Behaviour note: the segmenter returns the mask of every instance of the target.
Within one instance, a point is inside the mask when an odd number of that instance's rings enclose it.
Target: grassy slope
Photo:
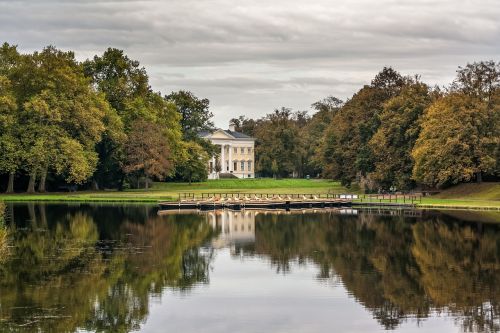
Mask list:
[[[484,182],[479,184],[473,183],[465,184],[461,184],[445,190],[435,196],[436,198],[447,199],[451,199],[472,197],[479,200],[500,200],[500,183],[492,183]]]
[[[132,201],[155,202],[159,200],[174,200],[178,198],[179,193],[205,193],[209,192],[226,193],[271,193],[275,194],[294,193],[317,193],[340,192],[349,192],[337,182],[325,180],[287,179],[280,180],[266,179],[224,179],[222,180],[213,180],[201,183],[194,183],[190,185],[186,183],[155,183],[153,187],[148,191],[142,190],[130,190],[121,192],[113,191],[62,193],[32,194],[18,194],[10,195],[0,194],[0,200],[11,201],[126,201]]]
[[[468,183],[470,184],[461,184],[442,191],[440,193],[430,197],[423,198],[422,203],[423,205],[434,206],[479,207],[500,207],[500,183],[489,183],[485,182],[480,184]]]

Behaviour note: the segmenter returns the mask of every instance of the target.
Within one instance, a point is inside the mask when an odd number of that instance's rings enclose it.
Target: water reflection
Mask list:
[[[500,331],[500,228],[495,224],[489,224],[490,216],[464,214],[463,219],[458,212],[433,213],[417,211],[355,211],[287,212],[230,211],[173,213],[157,216],[155,206],[61,205],[28,204],[9,206],[7,222],[11,247],[0,266],[0,331],[47,332],[73,332],[79,330],[117,332],[127,332],[143,328],[150,314],[151,301],[167,298],[166,289],[190,298],[191,289],[201,285],[210,286],[210,275],[219,268],[215,263],[217,252],[229,248],[233,258],[265,261],[279,274],[293,276],[297,267],[315,267],[317,280],[325,289],[342,287],[376,319],[383,329],[397,329],[410,317],[420,322],[437,314],[452,318],[463,331]]]

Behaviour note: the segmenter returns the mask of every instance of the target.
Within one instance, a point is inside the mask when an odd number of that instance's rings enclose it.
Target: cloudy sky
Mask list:
[[[500,0],[315,0],[170,0],[118,1],[96,0],[0,0],[0,40],[15,44],[23,51],[33,51],[49,44],[74,51],[81,60],[103,52],[109,46],[123,49],[132,58],[140,61],[148,71],[153,89],[167,93],[181,89],[192,90],[197,96],[209,98],[217,126],[226,127],[229,119],[236,116],[260,117],[282,106],[306,111],[312,103],[331,94],[345,100],[365,84],[384,66],[392,66],[404,74],[420,73],[425,83],[445,85],[454,77],[457,66],[480,60],[500,60]]]

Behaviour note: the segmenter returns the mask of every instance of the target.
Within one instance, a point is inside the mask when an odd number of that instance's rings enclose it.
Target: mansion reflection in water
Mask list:
[[[206,213],[208,222],[213,229],[220,231],[219,235],[211,241],[212,247],[218,249],[226,247],[230,247],[233,251],[236,244],[246,244],[255,242],[255,217],[258,212],[254,211],[243,211],[219,210],[218,211],[208,212]]]
[[[226,247],[230,248],[234,253],[236,246],[244,246],[255,242],[255,225],[257,216],[263,217],[268,216],[287,215],[305,213],[324,213],[326,210],[311,209],[306,210],[299,210],[290,212],[284,211],[270,211],[248,210],[239,211],[227,210],[220,210],[210,211],[202,213],[206,215],[207,221],[213,229],[219,231],[219,235],[211,241],[211,246],[215,249],[220,249]],[[359,210],[353,209],[336,209],[329,212],[344,215],[357,215]]]

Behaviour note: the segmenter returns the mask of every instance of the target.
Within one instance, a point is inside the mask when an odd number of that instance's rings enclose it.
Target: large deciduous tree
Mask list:
[[[20,166],[20,146],[17,134],[18,134],[17,121],[17,108],[16,101],[12,93],[10,81],[6,76],[0,75],[0,156],[0,172],[4,172],[9,174],[8,186],[6,192],[11,194],[14,190],[14,177],[16,172]]]
[[[105,119],[108,130],[104,134],[103,139],[97,147],[99,158],[98,169],[94,178],[94,187],[122,187],[125,175],[123,171],[125,163],[129,158],[124,148],[126,142],[130,143],[126,136],[133,132],[137,121],[142,120],[158,125],[161,133],[151,135],[160,135],[164,136],[170,150],[169,159],[173,166],[183,157],[182,134],[180,124],[180,117],[174,104],[166,100],[158,93],[153,92],[149,85],[149,79],[145,69],[137,61],[129,59],[121,50],[110,48],[101,56],[96,56],[91,60],[87,60],[83,65],[86,75],[91,78],[93,83],[98,90],[103,93],[112,108]]]
[[[186,141],[197,141],[200,132],[205,131],[210,131],[214,129],[214,125],[211,119],[213,116],[209,109],[209,99],[200,99],[190,92],[181,89],[180,91],[172,93],[166,96],[166,100],[173,102],[176,106],[177,110],[181,116],[180,121],[184,139]]]
[[[25,56],[20,72],[30,71],[29,76],[22,79],[24,84],[23,99],[18,101],[21,114],[20,125],[22,129],[21,140],[24,144],[24,157],[25,169],[30,176],[28,191],[33,192],[36,177],[40,174],[39,191],[45,191],[45,183],[47,172],[53,170],[64,176],[68,182],[83,183],[94,173],[97,161],[97,156],[94,149],[96,143],[101,140],[101,135],[105,129],[103,120],[107,111],[108,105],[101,95],[97,94],[92,88],[89,81],[84,75],[81,67],[76,61],[73,53],[60,51],[50,46],[41,51]],[[57,160],[64,160],[64,163],[55,164]]]
[[[457,93],[453,93],[438,100],[431,105],[426,112],[423,119],[421,132],[412,153],[415,163],[413,170],[414,179],[427,185],[440,187],[461,182],[472,180],[475,175],[479,181],[481,173],[489,173],[494,171],[496,166],[496,154],[500,140],[500,136],[497,117],[498,109],[490,110],[485,102],[475,97]]]
[[[377,130],[380,124],[379,117],[387,100],[397,95],[405,85],[406,79],[397,72],[391,68],[385,68],[376,75],[369,86],[365,86],[352,97],[335,115],[329,127],[325,130],[325,134],[320,151],[325,167],[323,174],[327,177],[341,180],[343,184],[348,185],[352,182],[364,178],[374,170],[374,162],[373,153],[369,144],[370,140]]]
[[[413,175],[416,180],[431,186],[444,186],[461,182],[473,180],[480,182],[483,174],[500,174],[500,168],[500,64],[492,61],[487,61],[469,64],[457,70],[457,76],[450,88],[450,92],[444,97],[433,103],[426,112],[422,125],[421,133],[412,153],[415,160]]]
[[[171,160],[171,151],[166,137],[161,127],[154,123],[143,120],[136,120],[131,124],[132,128],[129,134],[125,147],[126,157],[123,169],[126,174],[135,174],[138,180],[141,176],[145,176],[145,184],[146,190],[149,186],[149,179],[155,178],[160,180],[164,178],[170,173],[173,168],[173,164]]]
[[[379,116],[380,124],[379,128],[370,141],[370,145],[374,160],[374,171],[370,174],[376,184],[386,190],[392,187],[403,190],[407,190],[413,188],[415,184],[411,177],[412,176],[413,160],[411,152],[420,132],[420,118],[425,110],[431,102],[431,96],[428,88],[425,84],[418,82],[408,84],[404,87],[400,94],[388,100],[384,105],[383,110]]]
[[[185,147],[186,154],[178,169],[178,172],[181,178],[190,183],[195,182],[206,181],[208,174],[208,168],[207,168],[209,156],[205,149],[200,145],[194,141],[189,141],[184,143]],[[220,163],[216,168],[220,168]]]
[[[97,160],[94,150],[95,143],[99,141],[104,130],[103,118],[108,106],[107,102],[93,90],[88,79],[84,76],[80,64],[76,61],[72,52],[62,52],[51,46],[45,48],[41,51],[23,55],[17,54],[14,48],[4,44],[0,53],[0,71],[7,80],[3,80],[2,86],[10,86],[9,99],[15,103],[9,103],[11,111],[10,124],[2,134],[2,144],[5,149],[4,162],[8,160],[9,167],[2,169],[10,173],[8,190],[13,191],[13,177],[16,170],[23,169],[30,177],[28,192],[34,192],[37,176],[40,176],[39,191],[45,191],[45,181],[48,172],[53,171],[70,181],[80,183],[84,181],[92,174]],[[73,141],[73,150],[64,144]],[[56,164],[56,161],[63,159],[67,162]],[[70,171],[75,168],[80,168],[78,173]],[[80,155],[78,161],[73,157]],[[88,166],[82,169],[82,163]]]
[[[290,109],[282,108],[268,115],[259,121],[259,125],[255,128],[256,146],[255,150],[256,156],[256,170],[263,175],[278,177],[287,177],[296,171],[299,162],[299,153],[300,145],[299,130],[293,118],[294,116]]]

